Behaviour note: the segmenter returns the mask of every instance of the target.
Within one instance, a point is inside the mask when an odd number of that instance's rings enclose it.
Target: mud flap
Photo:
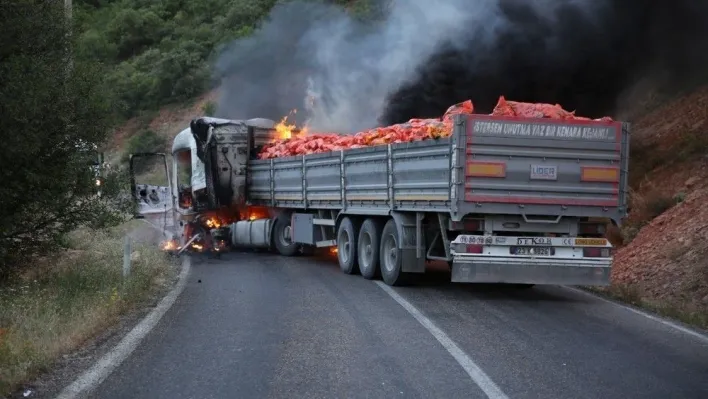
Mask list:
[[[410,213],[392,212],[391,215],[396,224],[399,240],[401,246],[402,264],[402,271],[408,273],[425,273],[425,243],[422,250],[419,258],[417,253],[416,224],[416,213]]]

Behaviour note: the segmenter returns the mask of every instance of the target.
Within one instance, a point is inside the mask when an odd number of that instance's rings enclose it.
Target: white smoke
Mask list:
[[[354,20],[347,16],[339,20],[327,21],[314,25],[304,36],[300,44],[303,48],[314,49],[313,60],[315,73],[309,76],[312,85],[311,89],[319,100],[310,112],[310,124],[314,130],[349,132],[375,127],[388,95],[409,80],[415,78],[417,67],[435,52],[443,42],[454,46],[456,42],[467,40],[465,33],[470,31],[469,26],[476,26],[477,40],[482,42],[490,39],[502,20],[498,18],[497,0],[478,0],[471,8],[468,0],[394,0],[391,5],[386,20],[368,33],[359,34],[360,28]]]
[[[500,0],[391,0],[384,20],[372,25],[364,25],[336,6],[303,2],[290,2],[276,5],[268,18],[253,36],[233,43],[224,50],[217,63],[217,70],[223,80],[218,116],[234,118],[264,117],[277,119],[295,108],[306,110],[304,117],[312,130],[348,133],[376,127],[388,96],[407,82],[417,78],[418,67],[443,46],[468,46],[472,41],[481,53],[493,48],[496,33],[507,28],[508,21],[500,10]],[[542,0],[536,7],[547,7],[546,15],[551,18],[553,7],[604,2],[583,0]],[[473,62],[483,62],[484,56],[477,60],[470,60],[470,68],[474,67]]]

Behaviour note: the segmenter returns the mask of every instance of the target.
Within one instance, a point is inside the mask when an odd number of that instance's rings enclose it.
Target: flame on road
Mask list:
[[[173,240],[167,240],[162,242],[160,245],[161,250],[166,251],[176,251],[180,249],[180,248],[176,240],[172,239]]]

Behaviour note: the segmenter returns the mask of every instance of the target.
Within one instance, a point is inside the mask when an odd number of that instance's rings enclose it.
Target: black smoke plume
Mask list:
[[[428,58],[418,69],[416,78],[390,95],[380,122],[387,124],[396,123],[415,117],[434,117],[440,115],[450,104],[471,98],[478,112],[490,113],[500,95],[505,95],[507,99],[534,102],[558,103],[584,116],[599,117],[607,115],[621,116],[625,108],[633,108],[627,102],[639,100],[646,90],[661,90],[668,94],[705,82],[708,75],[708,2],[687,0],[662,1],[630,0],[595,0],[591,9],[589,1],[559,2],[564,4],[554,8],[538,2],[519,0],[501,0],[500,5],[501,16],[508,22],[490,45],[479,45],[472,30],[462,46],[443,48]],[[636,87],[643,91],[633,98],[631,90]]]
[[[346,133],[420,117],[439,117],[450,104],[471,98],[478,112],[490,112],[500,95],[518,101],[558,103],[585,116],[621,116],[649,91],[663,90],[668,94],[708,80],[708,1],[671,0],[368,0],[385,6],[384,18],[377,22],[361,23],[338,6],[302,1],[278,3],[254,35],[231,44],[222,51],[216,68],[222,83],[218,116],[233,118],[264,117],[277,120],[297,108],[296,122],[309,124],[313,129]]]

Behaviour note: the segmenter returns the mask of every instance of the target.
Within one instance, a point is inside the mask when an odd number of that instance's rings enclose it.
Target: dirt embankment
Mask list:
[[[173,138],[181,131],[189,126],[190,122],[193,118],[205,115],[205,110],[211,103],[215,104],[218,97],[218,91],[214,90],[199,97],[189,104],[172,105],[164,107],[157,112],[147,113],[143,116],[132,118],[124,124],[115,129],[112,140],[109,144],[110,151],[119,152],[125,148],[125,144],[128,139],[137,132],[141,130],[148,129],[153,131],[159,135],[165,137],[170,145]]]
[[[667,103],[634,120],[630,156],[631,205],[629,218],[621,230],[625,245],[618,250],[615,259],[613,275],[613,292],[626,300],[647,306],[662,313],[708,328],[708,86]]]

